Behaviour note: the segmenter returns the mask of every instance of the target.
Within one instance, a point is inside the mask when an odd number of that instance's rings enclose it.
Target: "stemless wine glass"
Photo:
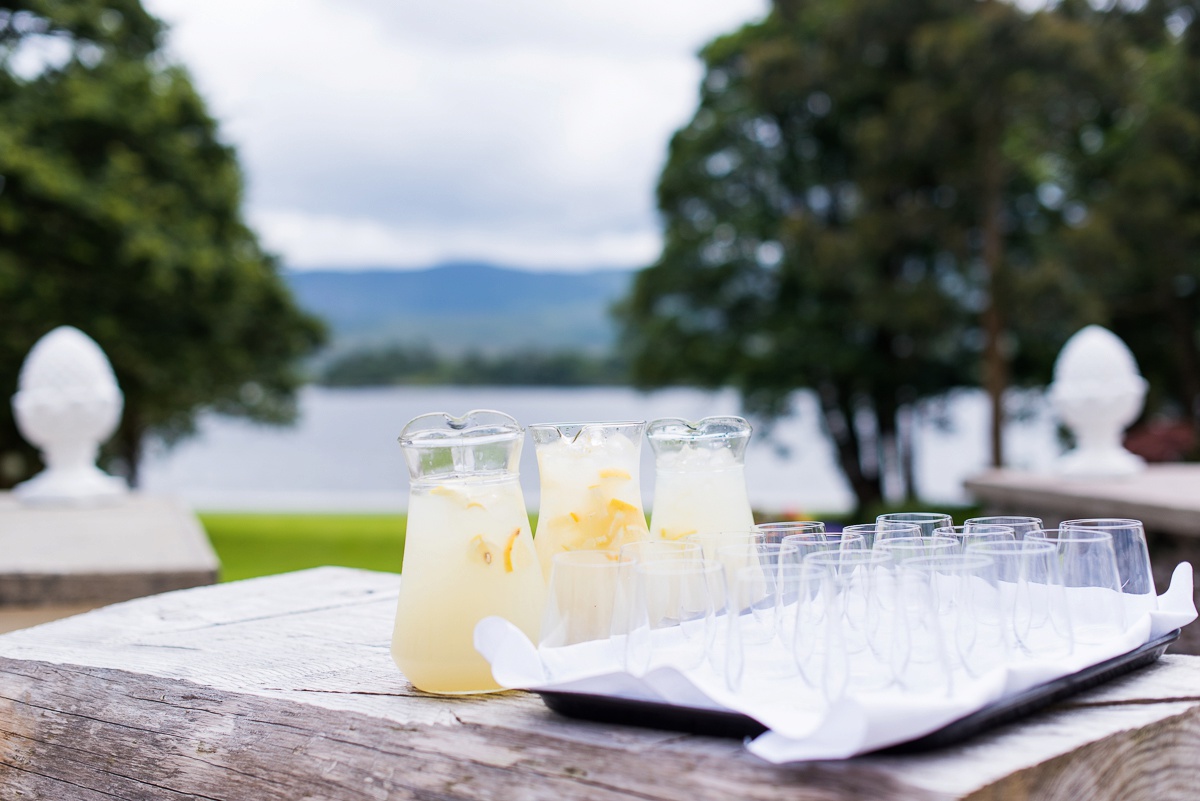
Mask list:
[[[630,627],[630,617],[634,592],[634,568],[636,564],[644,562],[682,560],[699,561],[703,560],[703,551],[699,543],[680,541],[658,540],[645,540],[626,544],[620,547],[618,562],[618,574],[612,621],[612,632],[614,636],[626,635]]]
[[[790,679],[800,677],[800,670],[793,648],[798,615],[809,613],[808,607],[816,596],[822,571],[817,566],[797,564],[777,564],[773,570],[759,566],[742,568],[731,578],[727,638],[724,644],[726,686],[735,691],[747,685],[756,686],[763,680]]]
[[[988,557],[993,561],[998,589],[1003,607],[1004,623],[1012,645],[1011,653],[1036,658],[1051,658],[1070,654],[1073,649],[1073,635],[1056,545],[1046,540],[1026,539],[1013,542],[1002,541],[975,543],[968,546],[967,553]]]
[[[780,521],[753,525],[752,530],[762,536],[764,542],[780,542],[789,536],[801,536],[805,535],[816,536],[824,534],[826,530],[824,522],[820,521]]]
[[[901,512],[877,515],[876,523],[880,528],[880,532],[887,532],[895,526],[902,530],[908,525],[917,525],[920,529],[920,536],[931,536],[936,528],[947,527],[954,525],[953,521],[950,515],[932,512]],[[897,533],[892,536],[912,536],[911,534]]]
[[[1059,525],[1060,530],[1075,531],[1103,531],[1111,534],[1121,583],[1122,599],[1130,613],[1129,622],[1143,614],[1157,609],[1157,599],[1145,531],[1141,521],[1130,519],[1108,518],[1066,520]]]
[[[686,536],[683,541],[700,545],[705,559],[710,561],[716,559],[718,549],[724,546],[760,543],[764,541],[763,535],[751,529],[743,530],[708,532],[701,532]]]
[[[1004,663],[1007,653],[1002,607],[993,561],[987,557],[971,554],[954,554],[914,558],[901,563],[903,568],[924,573],[936,604],[936,614],[954,664],[976,677]]]
[[[893,682],[892,662],[895,639],[903,633],[894,626],[894,573],[885,554],[863,549],[816,553],[808,556],[804,562],[822,569],[821,582],[829,642],[826,652],[825,689],[833,698],[846,690],[880,690]],[[840,670],[844,684],[840,689],[835,685]]]
[[[958,547],[955,541],[946,538],[920,537],[897,537],[877,541],[873,550],[888,554],[893,564],[899,565],[906,559],[947,554],[956,552]]]
[[[743,637],[752,642],[765,642],[776,635],[776,621],[775,617],[779,568],[782,545],[777,543],[752,543],[741,545],[726,545],[718,549],[716,561],[723,567],[727,581],[730,585],[729,616],[746,616],[747,620],[743,627]]]
[[[698,667],[712,650],[712,641],[716,635],[717,616],[725,611],[727,601],[726,582],[720,564],[701,560],[673,559],[638,563],[634,567],[634,588],[630,630],[626,640],[626,665],[629,672],[639,676],[657,667],[668,665],[684,670]]]
[[[1125,606],[1122,598],[1120,577],[1111,534],[1107,531],[1086,528],[1064,529],[1038,530],[1027,535],[1027,540],[1055,542],[1062,575],[1064,593],[1076,643],[1093,644],[1105,642],[1123,633],[1125,626]]]
[[[822,552],[852,550],[868,550],[865,538],[860,534],[850,533],[844,532],[831,532],[820,535],[790,535],[784,538],[780,544],[781,548],[780,559],[782,563],[801,563],[810,554]]]
[[[1044,528],[1042,519],[1036,517],[1008,515],[1010,516],[991,516],[972,518],[965,521],[964,528],[969,531],[976,527],[994,525],[1005,526],[1013,529],[1016,539],[1023,539],[1027,534]]]
[[[957,545],[957,553],[964,553],[968,546],[977,543],[1005,541],[1016,541],[1016,536],[1014,531],[1010,526],[976,524],[970,528],[966,526],[958,526],[942,527],[934,530],[934,537],[954,541]]]
[[[614,602],[617,590],[620,567],[617,555],[606,551],[574,551],[556,554],[552,559],[546,604],[539,643],[541,648],[556,648],[593,640],[607,639],[612,633]]]
[[[842,532],[861,535],[865,540],[867,549],[872,549],[877,541],[893,537],[906,537],[921,536],[921,527],[915,523],[897,521],[893,522],[860,524],[846,525]]]

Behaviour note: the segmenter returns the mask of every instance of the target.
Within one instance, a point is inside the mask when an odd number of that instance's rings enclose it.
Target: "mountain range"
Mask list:
[[[473,262],[458,262],[417,270],[385,269],[325,269],[284,271],[284,276],[300,306],[325,320],[331,332],[330,353],[392,345],[428,345],[443,353],[479,352],[494,353],[520,349],[606,351],[615,342],[616,326],[609,310],[629,292],[634,270],[597,270],[586,272],[538,272]]]

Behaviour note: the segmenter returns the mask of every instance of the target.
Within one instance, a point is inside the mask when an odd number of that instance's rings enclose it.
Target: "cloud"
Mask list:
[[[290,266],[420,265],[457,255],[536,265],[637,266],[653,260],[659,246],[652,192],[670,134],[692,114],[701,71],[693,52],[705,41],[764,11],[764,0],[614,0],[604,3],[563,0],[458,0],[454,3],[310,0],[152,0],[147,7],[173,24],[171,52],[189,66],[228,138],[238,147],[247,175],[250,218]]]

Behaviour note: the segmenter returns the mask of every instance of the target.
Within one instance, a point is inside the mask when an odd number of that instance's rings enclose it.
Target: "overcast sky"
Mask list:
[[[451,259],[481,259],[522,268],[641,267],[656,258],[660,240],[653,193],[670,134],[692,115],[701,73],[696,51],[707,41],[765,13],[767,0],[206,0],[146,0],[146,7],[171,25],[170,53],[189,68],[228,140],[238,148],[247,179],[247,215],[266,243],[290,267],[420,267]]]

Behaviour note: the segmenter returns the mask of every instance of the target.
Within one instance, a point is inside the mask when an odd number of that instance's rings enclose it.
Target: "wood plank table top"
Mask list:
[[[1200,657],[1165,656],[1159,663],[1042,713],[947,750],[916,756],[869,756],[847,761],[772,767],[752,756],[736,741],[568,720],[547,710],[536,695],[517,692],[457,698],[432,697],[413,690],[390,660],[389,642],[399,576],[336,567],[169,593],[124,603],[0,637],[0,799],[234,799],[241,801],[324,799],[668,799],[683,801],[746,799],[1194,799],[1200,786]]]

